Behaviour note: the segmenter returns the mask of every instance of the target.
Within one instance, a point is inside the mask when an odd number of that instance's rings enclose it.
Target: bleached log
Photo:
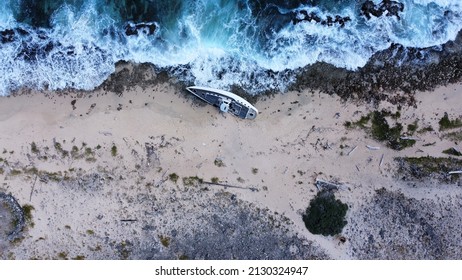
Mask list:
[[[347,155],[349,156],[351,154],[356,150],[357,146],[356,146],[351,150],[349,151]]]
[[[370,150],[380,150],[380,147],[373,146],[367,145],[365,146]]]

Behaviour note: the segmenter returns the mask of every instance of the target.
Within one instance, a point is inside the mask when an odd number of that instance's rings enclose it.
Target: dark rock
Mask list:
[[[329,15],[324,19],[323,19],[315,13],[313,12],[308,13],[306,10],[300,10],[297,14],[293,14],[292,22],[294,25],[304,21],[313,22],[319,23],[319,24],[323,25],[332,26],[336,24],[340,25],[340,27],[344,27],[347,22],[351,21],[350,17],[346,16],[347,17],[343,17],[339,15],[336,15],[333,17]]]
[[[9,241],[12,241],[16,239],[21,237],[21,233],[24,228],[25,224],[25,216],[24,211],[15,198],[11,195],[0,192],[0,202],[2,202],[6,204],[10,209],[12,214],[14,218],[15,219],[14,224],[15,225],[12,231],[8,233],[7,237]]]
[[[399,12],[403,12],[404,8],[404,4],[396,1],[388,0],[384,0],[380,3],[376,5],[373,1],[369,0],[362,4],[361,9],[361,13],[369,20],[372,16],[376,17],[380,17],[385,14],[387,16],[394,16],[400,19]]]
[[[153,22],[149,22],[143,23],[145,22],[139,23],[135,23],[129,22],[131,23],[127,23],[124,27],[126,36],[135,36],[141,33],[145,34],[146,35],[153,35],[157,29],[158,27],[157,23]]]
[[[0,33],[1,43],[3,44],[7,43],[12,42],[15,40],[15,34],[14,30],[10,29],[5,29],[7,30],[0,31]]]

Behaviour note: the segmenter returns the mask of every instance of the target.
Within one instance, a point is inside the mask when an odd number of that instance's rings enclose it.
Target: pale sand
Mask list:
[[[339,97],[307,92],[289,92],[259,101],[256,105],[261,114],[252,122],[221,114],[215,108],[184,97],[185,92],[176,93],[174,88],[164,83],[144,89],[139,88],[126,91],[120,96],[100,90],[85,94],[79,99],[72,94],[57,96],[53,93],[44,94],[39,92],[0,99],[0,156],[9,162],[10,169],[32,167],[49,172],[69,171],[70,175],[81,167],[80,175],[104,171],[114,175],[111,181],[106,178],[100,183],[105,187],[101,192],[66,188],[52,181],[45,182],[38,180],[31,174],[9,175],[7,166],[0,178],[0,190],[12,193],[22,205],[29,204],[36,209],[32,212],[34,225],[26,230],[25,238],[4,252],[3,258],[61,258],[82,255],[88,258],[115,258],[110,248],[96,248],[104,236],[123,242],[136,229],[113,222],[122,219],[138,219],[147,211],[142,204],[124,198],[152,192],[156,184],[161,184],[163,194],[182,186],[181,177],[197,176],[207,181],[216,176],[221,183],[259,190],[231,188],[225,190],[243,200],[286,216],[294,223],[292,229],[301,236],[313,241],[333,259],[351,259],[349,243],[341,244],[336,237],[326,237],[311,234],[304,226],[301,215],[317,192],[314,182],[316,178],[339,182],[345,185],[336,193],[336,197],[347,203],[352,213],[379,188],[401,191],[411,197],[432,199],[436,195],[443,197],[462,193],[456,186],[423,189],[409,188],[393,176],[395,167],[393,158],[397,156],[446,156],[440,152],[450,147],[462,149],[462,145],[439,137],[438,122],[445,111],[453,118],[462,116],[462,85],[443,86],[432,92],[417,93],[417,108],[403,107],[400,120],[404,127],[418,119],[420,128],[430,124],[435,131],[417,135],[422,139],[413,147],[398,151],[394,151],[373,140],[360,129],[347,130],[343,123],[356,120],[375,109],[372,105],[341,101]],[[80,149],[84,141],[94,152],[95,162],[60,156],[53,146],[53,139],[59,142],[65,150],[70,151],[74,145]],[[155,146],[157,158],[147,164],[145,142]],[[48,154],[46,161],[31,151],[31,142],[36,143],[41,155]],[[177,185],[167,178],[172,172],[180,176]],[[208,186],[212,194],[225,189],[219,186]],[[381,103],[380,107],[396,111],[396,106]],[[117,147],[118,155],[113,157],[110,150],[113,144]],[[186,201],[182,205],[194,212],[194,207]],[[380,150],[369,150],[366,145],[380,147]],[[216,159],[223,161],[224,167],[217,166]],[[214,195],[202,198],[204,203]],[[434,146],[422,146],[436,141]],[[75,99],[75,109],[70,103]],[[383,164],[379,165],[383,154]]]

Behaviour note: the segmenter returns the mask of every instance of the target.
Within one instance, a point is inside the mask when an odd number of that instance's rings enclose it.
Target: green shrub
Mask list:
[[[176,173],[172,173],[170,174],[169,175],[169,179],[174,182],[177,183],[177,182],[179,178],[179,177]]]
[[[31,145],[31,152],[36,154],[39,153],[39,150],[35,142],[32,142]]]
[[[217,158],[214,160],[214,164],[218,167],[224,167],[225,165],[223,161],[224,160],[222,160],[218,158]]]
[[[445,150],[441,153],[449,154],[448,155],[458,156],[462,156],[462,153],[458,150],[454,148],[450,148]]]
[[[170,241],[171,241],[170,237],[165,236],[161,235],[159,237],[161,243],[164,247],[168,247],[170,245]]]
[[[117,156],[118,150],[117,152],[117,148],[114,144],[111,149],[111,154],[113,157]]]
[[[326,191],[324,191],[317,194],[317,195],[314,199],[310,201],[310,204],[305,213],[302,217],[306,227],[312,234],[321,234],[325,236],[339,234],[347,223],[345,217],[348,208],[347,204],[342,203],[341,201],[335,198],[333,193]]]
[[[183,184],[186,186],[191,186],[204,183],[203,182],[203,179],[196,176],[192,176],[188,177],[183,177]]]
[[[462,127],[462,121],[459,119],[450,120],[448,115],[447,112],[445,112],[443,117],[440,119],[439,124],[440,128],[439,129],[440,131],[445,130],[461,127]]]

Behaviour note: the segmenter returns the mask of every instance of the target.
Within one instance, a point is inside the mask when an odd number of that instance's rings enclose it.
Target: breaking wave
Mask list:
[[[70,88],[90,90],[98,86],[113,72],[118,61],[129,61],[137,63],[150,63],[157,67],[169,70],[171,74],[188,83],[226,89],[233,85],[238,85],[253,94],[268,90],[284,90],[295,81],[296,70],[316,62],[326,62],[342,68],[354,70],[364,66],[372,55],[395,44],[411,47],[424,48],[440,45],[455,38],[462,26],[462,6],[459,0],[307,0],[303,1],[289,0],[182,0],[130,0],[5,0],[0,5],[0,94],[5,95],[20,87],[56,90]]]

